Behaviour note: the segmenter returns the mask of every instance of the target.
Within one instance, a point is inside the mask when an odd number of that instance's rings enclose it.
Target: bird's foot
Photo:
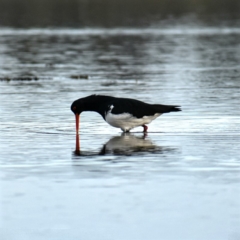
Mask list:
[[[148,127],[146,125],[142,125],[143,129],[144,127],[143,132],[146,133],[147,133]]]
[[[130,130],[122,129],[123,132],[122,135],[126,135],[130,134]]]

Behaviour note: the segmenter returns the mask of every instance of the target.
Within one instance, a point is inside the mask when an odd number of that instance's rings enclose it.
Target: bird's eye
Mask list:
[[[74,110],[76,110],[76,106],[75,106],[71,108]]]

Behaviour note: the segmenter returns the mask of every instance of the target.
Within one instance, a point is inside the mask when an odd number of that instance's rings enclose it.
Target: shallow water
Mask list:
[[[20,30],[8,28],[0,29],[0,92],[0,122],[1,203],[0,214],[1,239],[168,239],[240,239],[240,159],[239,155],[240,135],[240,104],[240,28],[204,27],[186,27],[180,25],[163,29],[155,28],[121,28],[57,29],[53,30],[43,29]],[[162,115],[149,125],[149,133],[144,137],[141,127],[134,129],[130,135],[110,126],[97,113],[85,112],[81,115],[80,153],[75,154],[75,120],[70,108],[72,101],[94,93],[133,98],[153,103],[180,105],[184,111]]]

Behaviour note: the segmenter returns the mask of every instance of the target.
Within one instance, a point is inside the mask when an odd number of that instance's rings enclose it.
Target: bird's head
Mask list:
[[[78,100],[77,100],[73,102],[71,106],[71,110],[75,115],[78,114],[78,115],[81,114],[81,113],[84,109],[84,105],[82,101]]]
[[[80,122],[80,114],[84,111],[90,111],[94,110],[94,106],[96,103],[96,96],[94,95],[89,96],[84,98],[81,98],[77,100],[74,101],[71,106],[71,111],[75,114],[76,124],[76,131],[78,134]]]
[[[98,95],[90,95],[90,96],[82,98],[79,99],[74,101],[71,106],[71,111],[75,114],[76,122],[76,130],[78,134],[79,129],[79,125],[80,121],[79,116],[83,111],[91,111],[100,112],[98,111],[99,105],[99,99],[100,99],[100,101],[103,96],[100,96],[100,98],[99,97]]]
[[[85,97],[74,101],[71,106],[71,109],[74,114],[80,114],[84,111],[94,111],[95,109],[95,107],[98,102],[98,100],[97,95],[92,95]]]
[[[84,111],[84,107],[83,100],[82,102],[80,98],[79,100],[74,101],[71,106],[71,111],[75,114],[76,126],[76,133],[78,134],[79,131],[80,119],[79,115]]]

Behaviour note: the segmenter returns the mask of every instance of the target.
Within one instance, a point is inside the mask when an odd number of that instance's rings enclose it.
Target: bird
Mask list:
[[[136,127],[141,126],[143,127],[143,132],[146,133],[149,127],[145,126],[164,113],[175,112],[182,111],[180,106],[153,104],[146,103],[135,99],[127,98],[121,98],[103,95],[98,95],[94,94],[83,98],[78,99],[73,102],[71,106],[71,111],[75,114],[76,124],[76,132],[78,135],[79,129],[79,117],[82,112],[87,111],[93,111],[99,113],[107,123],[114,127],[119,128],[124,132],[130,132],[130,130]]]

